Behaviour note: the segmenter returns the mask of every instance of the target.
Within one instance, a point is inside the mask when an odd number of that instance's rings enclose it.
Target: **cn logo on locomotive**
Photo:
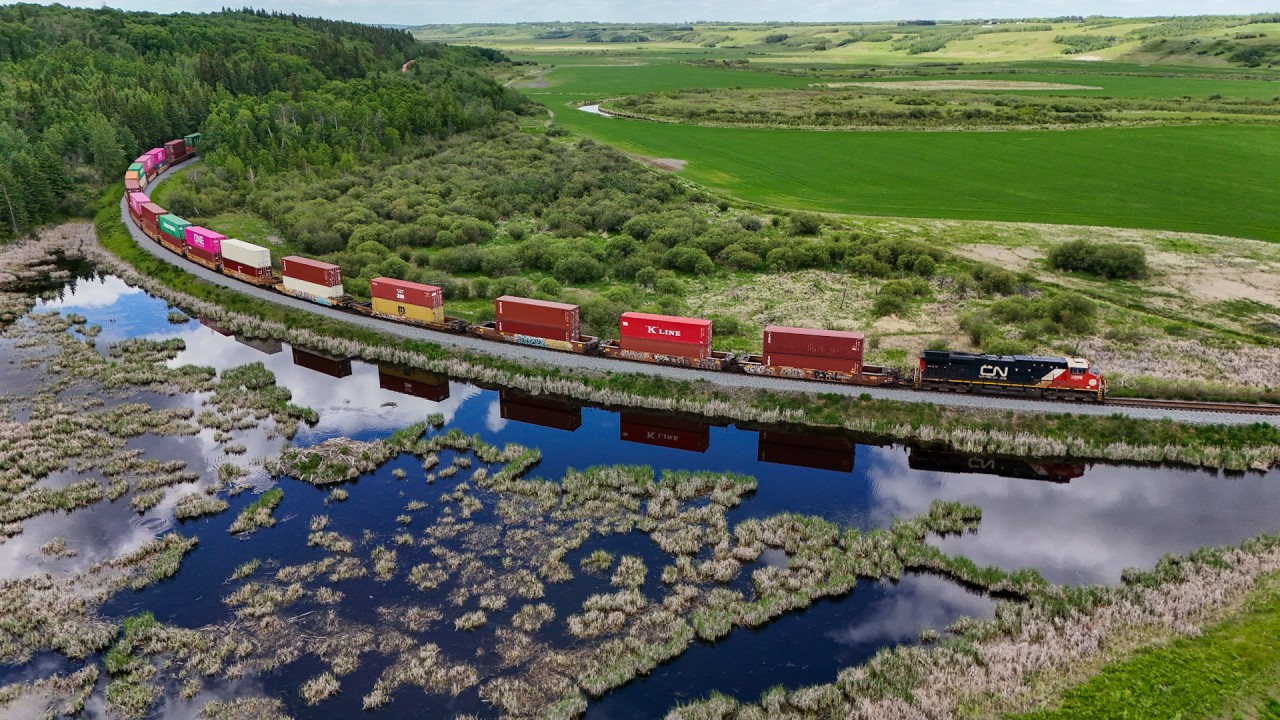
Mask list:
[[[982,365],[979,370],[979,377],[991,379],[1008,379],[1008,368],[1003,368],[990,365]]]

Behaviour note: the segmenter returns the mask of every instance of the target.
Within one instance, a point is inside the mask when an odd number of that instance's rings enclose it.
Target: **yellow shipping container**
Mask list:
[[[432,322],[439,323],[444,321],[444,307],[430,308],[378,298],[372,298],[372,305],[373,311],[380,314],[422,322]]]

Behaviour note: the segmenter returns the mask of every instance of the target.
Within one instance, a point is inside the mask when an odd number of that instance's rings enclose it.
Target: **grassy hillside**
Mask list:
[[[484,45],[512,51],[566,52],[623,48],[648,52],[728,52],[746,56],[765,56],[778,63],[880,63],[958,61],[1023,61],[1067,57],[1186,65],[1259,67],[1280,64],[1280,14],[1126,19],[1120,18],[992,20],[913,25],[894,23],[766,24],[719,23],[671,24],[534,23],[506,25],[426,25],[413,30],[419,38],[441,42]]]

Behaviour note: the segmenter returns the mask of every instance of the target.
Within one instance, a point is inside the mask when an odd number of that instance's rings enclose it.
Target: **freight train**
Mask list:
[[[581,334],[580,311],[577,305],[510,296],[495,299],[495,320],[476,324],[444,315],[443,291],[437,287],[384,277],[371,280],[369,302],[358,301],[345,292],[340,266],[297,256],[283,257],[277,274],[268,249],[194,225],[151,202],[143,189],[164,170],[195,155],[199,133],[169,142],[140,156],[125,174],[128,211],[133,222],[146,235],[175,254],[228,277],[314,303],[382,319],[457,334],[466,333],[487,339],[582,354],[696,369],[865,386],[897,387],[939,391],[1017,394],[1032,397],[1104,402],[1108,386],[1085,358],[983,355],[954,351],[923,351],[917,368],[904,375],[895,369],[863,363],[864,334],[854,332],[775,326],[764,328],[762,354],[739,355],[713,349],[713,324],[711,320],[631,312],[621,314],[617,341]]]

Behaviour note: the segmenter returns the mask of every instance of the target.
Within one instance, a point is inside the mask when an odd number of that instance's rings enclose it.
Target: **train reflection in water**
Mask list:
[[[419,369],[389,364],[378,364],[379,387],[382,389],[436,402],[446,400],[450,393],[449,384],[447,376]]]
[[[623,411],[620,415],[620,438],[626,441],[701,453],[709,449],[710,439],[710,423],[694,419]]]
[[[851,437],[813,433],[786,432],[774,430],[762,430],[759,434],[757,460],[764,462],[840,472],[851,472],[854,466],[857,442]]]
[[[278,340],[262,338],[254,338],[237,335],[235,339],[238,343],[251,348],[268,355],[274,355],[280,353],[283,348],[282,342]]]
[[[292,347],[293,364],[336,378],[343,378],[352,375],[352,367],[350,358],[338,359]]]
[[[567,431],[576,431],[582,424],[581,406],[575,403],[546,396],[538,396],[504,388],[499,390],[500,415],[503,419]]]
[[[907,465],[912,469],[939,472],[995,475],[1015,479],[1028,479],[1059,483],[1065,483],[1084,475],[1085,465],[1061,461],[1043,461],[1010,457],[989,456],[911,448]]]

